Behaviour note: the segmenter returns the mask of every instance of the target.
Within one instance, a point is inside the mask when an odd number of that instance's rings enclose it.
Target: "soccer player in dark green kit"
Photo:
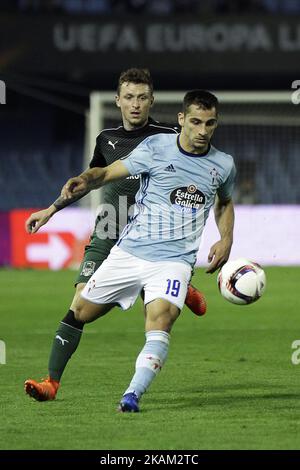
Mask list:
[[[119,218],[119,214],[127,214],[130,207],[134,205],[135,197],[140,185],[140,177],[130,177],[124,180],[113,182],[104,188],[102,203],[112,205],[115,210],[115,218],[105,218],[105,222],[111,229],[113,236],[103,239],[99,237],[102,225],[101,221],[104,215],[100,213],[96,220],[95,229],[91,237],[90,243],[85,249],[85,253],[75,285],[76,291],[68,313],[60,323],[54,339],[48,365],[49,377],[40,383],[30,379],[25,382],[25,392],[39,401],[51,400],[55,398],[63,372],[70,358],[77,348],[82,334],[84,323],[75,319],[74,313],[80,294],[92,275],[107,257],[121,234],[123,227]],[[104,167],[127,155],[137,147],[145,138],[158,133],[177,133],[176,129],[153,120],[149,115],[150,109],[154,101],[152,80],[148,70],[132,68],[120,74],[116,98],[116,105],[120,108],[123,122],[118,127],[102,130],[97,138],[93,157],[90,163],[90,168],[97,167]],[[49,208],[32,214],[26,222],[26,228],[29,233],[35,233],[58,211],[71,204],[88,193],[84,193],[79,196],[67,200],[60,196]],[[207,309],[204,295],[193,287],[189,286],[185,304],[197,315],[203,315]],[[127,222],[127,217],[125,217],[124,226]]]

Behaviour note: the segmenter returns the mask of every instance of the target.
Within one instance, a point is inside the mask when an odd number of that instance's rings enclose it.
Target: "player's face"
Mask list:
[[[116,104],[121,110],[123,123],[126,130],[132,130],[143,126],[147,123],[151,106],[152,106],[154,99],[149,87],[147,84],[135,84],[130,82],[126,82],[121,85],[120,94],[116,96]]]
[[[189,106],[188,111],[184,114],[179,112],[178,119],[179,123],[182,128],[180,136],[180,143],[183,149],[191,153],[203,153],[208,149],[209,143],[217,126],[217,116],[215,108],[209,109],[204,109],[200,108],[196,105],[193,104]]]

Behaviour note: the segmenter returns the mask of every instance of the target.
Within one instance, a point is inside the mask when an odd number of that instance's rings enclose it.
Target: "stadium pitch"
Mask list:
[[[6,343],[6,364],[0,364],[1,423],[0,432],[0,449],[167,449],[299,449],[300,420],[299,365],[292,363],[292,355],[300,358],[292,348],[292,343],[300,338],[298,298],[300,268],[265,268],[268,284],[264,295],[256,304],[240,307],[226,302],[217,291],[216,276],[207,276],[199,269],[193,279],[193,284],[205,292],[208,303],[208,313],[202,318],[196,317],[185,308],[173,329],[169,356],[163,369],[141,401],[141,413],[120,415],[115,409],[132,375],[136,357],[144,342],[142,301],[126,312],[116,309],[105,317],[85,327],[84,336],[63,377],[56,401],[41,403],[30,399],[23,391],[24,380],[30,377],[38,379],[47,375],[48,354],[57,325],[68,308],[73,294],[72,285],[75,272],[65,271],[58,272],[1,270],[0,340]]]

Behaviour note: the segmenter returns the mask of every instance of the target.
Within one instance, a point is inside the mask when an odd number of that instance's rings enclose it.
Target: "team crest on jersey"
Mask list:
[[[82,276],[90,276],[94,273],[96,265],[97,264],[93,261],[86,261],[85,263],[84,261],[83,267],[81,273]]]
[[[177,188],[170,193],[170,201],[174,209],[175,209],[181,212],[189,212],[193,213],[199,211],[204,206],[205,202],[205,195],[198,189],[196,185],[192,184],[190,186]]]
[[[216,185],[218,182],[218,178],[219,174],[218,172],[215,168],[212,168],[211,172],[210,170],[210,174],[212,178],[211,184],[214,185]]]

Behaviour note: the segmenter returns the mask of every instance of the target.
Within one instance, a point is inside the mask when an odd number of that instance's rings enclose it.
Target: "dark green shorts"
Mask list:
[[[108,239],[102,240],[98,238],[94,233],[90,239],[90,243],[85,248],[84,257],[79,270],[77,277],[75,281],[75,286],[79,283],[87,283],[90,278],[93,274],[108,256],[110,251],[117,241],[117,239]]]

